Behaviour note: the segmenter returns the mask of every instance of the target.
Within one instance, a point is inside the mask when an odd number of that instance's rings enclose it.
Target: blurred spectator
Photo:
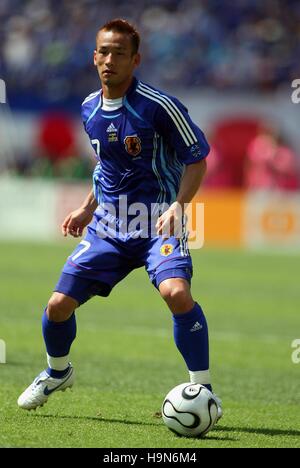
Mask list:
[[[209,139],[212,143],[210,153],[207,159],[207,174],[203,184],[208,188],[230,188],[258,190],[263,189],[298,190],[300,186],[299,167],[296,154],[284,140],[281,136],[277,136],[276,131],[261,124],[258,120],[240,117],[235,119],[227,119],[219,123]]]
[[[143,59],[139,72],[140,79],[147,79],[151,75],[151,82],[158,87],[186,86],[193,87],[205,86],[226,89],[275,89],[300,74],[299,56],[300,52],[300,0],[238,0],[234,2],[227,0],[129,0],[125,3],[118,0],[77,0],[73,2],[68,0],[0,0],[0,21],[3,26],[0,32],[0,76],[8,77],[8,91],[15,105],[37,106],[44,102],[57,104],[63,101],[65,106],[72,106],[73,99],[83,99],[86,94],[99,86],[97,76],[93,69],[92,60],[96,31],[107,20],[116,17],[124,17],[136,24],[141,33]]]
[[[196,90],[202,87],[226,90],[274,91],[300,74],[300,0],[189,0],[112,0],[108,2],[101,0],[0,0],[0,77],[6,80],[9,102],[12,108],[39,111],[63,109],[78,114],[80,103],[87,94],[99,88],[99,80],[92,64],[96,30],[109,19],[123,17],[136,24],[142,39],[142,62],[137,75],[159,88],[171,90],[178,86]],[[211,139],[212,149],[208,162],[207,187],[278,187],[291,190],[300,185],[296,176],[295,156],[288,145],[274,141],[272,135],[257,135],[259,123],[239,119],[218,125]],[[48,121],[45,129],[41,128],[39,155],[32,160],[25,154],[20,154],[10,169],[27,175],[41,173],[50,177],[63,175],[64,171],[71,177],[83,177],[90,172],[90,160],[82,159],[75,145],[73,131],[66,121]],[[244,172],[246,164],[250,172]]]
[[[274,187],[274,178],[273,163],[276,150],[276,145],[275,138],[269,133],[265,132],[261,132],[252,140],[248,148],[246,148],[245,179],[245,186],[249,189],[270,189]]]
[[[296,160],[296,154],[283,142],[278,145],[274,160],[275,182],[275,186],[281,189],[288,190],[298,190],[300,187],[300,180],[299,173]]]
[[[245,185],[247,189],[255,190],[260,189],[270,189],[295,190],[299,189],[299,175],[296,160],[296,154],[284,142],[282,138],[278,138],[274,132],[264,130],[255,137],[248,147],[245,166]]]

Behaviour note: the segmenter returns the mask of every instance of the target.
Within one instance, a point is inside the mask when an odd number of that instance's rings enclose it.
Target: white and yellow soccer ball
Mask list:
[[[162,418],[167,427],[178,434],[189,437],[201,437],[208,433],[213,427],[218,418],[218,406],[213,394],[205,386],[198,384],[182,383],[171,390],[166,396],[163,402],[162,409]]]

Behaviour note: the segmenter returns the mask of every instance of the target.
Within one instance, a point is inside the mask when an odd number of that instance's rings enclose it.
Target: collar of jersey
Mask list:
[[[123,103],[121,107],[115,110],[110,111],[104,110],[102,109],[103,99],[103,93],[102,89],[100,90],[99,105],[101,112],[102,115],[106,115],[111,117],[115,117],[120,115],[121,112],[124,107],[124,99],[134,93],[138,84],[138,81],[134,76],[131,84],[127,92],[123,97]]]

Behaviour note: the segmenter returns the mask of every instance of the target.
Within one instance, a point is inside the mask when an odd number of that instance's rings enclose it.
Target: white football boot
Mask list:
[[[74,369],[70,362],[68,372],[62,379],[50,377],[48,373],[44,370],[37,376],[33,382],[20,396],[17,403],[20,408],[28,410],[35,409],[40,406],[43,406],[47,401],[50,395],[56,391],[63,391],[67,389],[72,387],[74,382]]]

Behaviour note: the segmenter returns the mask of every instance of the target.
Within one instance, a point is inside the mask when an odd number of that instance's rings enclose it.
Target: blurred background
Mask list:
[[[69,210],[77,208],[87,193],[94,164],[93,151],[80,121],[80,105],[86,96],[99,88],[98,75],[92,63],[96,30],[109,19],[123,17],[134,23],[142,35],[142,63],[137,74],[139,78],[177,97],[186,104],[193,119],[205,132],[212,148],[208,161],[208,172],[203,188],[194,200],[205,201],[205,242],[209,245],[242,246],[257,248],[300,249],[300,104],[292,103],[292,81],[300,77],[300,3],[296,0],[148,0],[108,1],[80,0],[0,0],[0,77],[6,84],[6,103],[0,103],[0,168],[1,206],[0,234],[2,238],[52,240],[59,237],[59,224]]]
[[[299,366],[291,358],[299,339],[300,193],[300,102],[300,35],[300,0],[0,0],[0,337],[6,344],[7,360],[0,357],[0,447],[84,446],[95,447],[300,447]],[[142,36],[142,61],[137,77],[179,98],[187,107],[193,119],[205,133],[211,146],[207,177],[195,200],[205,203],[205,243],[203,249],[193,251],[193,295],[201,304],[208,318],[211,343],[210,357],[214,389],[223,400],[225,416],[210,437],[199,440],[175,440],[156,417],[164,395],[178,383],[186,381],[186,368],[171,339],[172,319],[141,268],[118,284],[109,298],[93,298],[77,313],[78,337],[72,348],[72,361],[77,372],[78,384],[72,394],[55,395],[39,413],[22,415],[16,406],[16,399],[46,362],[39,318],[58,279],[60,269],[79,239],[63,239],[59,225],[69,211],[78,208],[91,188],[94,154],[80,120],[81,102],[99,87],[98,75],[92,63],[96,32],[106,21],[116,17],[123,17],[135,23]],[[298,80],[299,91],[291,86]]]

